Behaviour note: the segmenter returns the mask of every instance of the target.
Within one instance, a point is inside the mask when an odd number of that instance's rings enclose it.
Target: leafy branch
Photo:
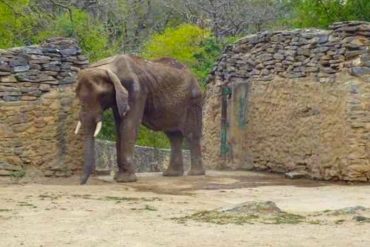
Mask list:
[[[20,13],[17,11],[16,10],[14,7],[5,0],[0,0],[0,3],[2,3],[8,7],[14,14],[16,16],[20,16],[24,17],[25,16],[21,13]]]

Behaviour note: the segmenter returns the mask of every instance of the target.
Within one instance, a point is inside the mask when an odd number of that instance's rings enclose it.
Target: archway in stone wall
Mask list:
[[[334,23],[328,31],[315,29],[269,32],[260,33],[246,37],[228,47],[216,67],[209,82],[204,111],[204,135],[203,146],[206,165],[213,168],[248,169],[268,170],[278,172],[294,172],[314,178],[332,180],[370,181],[370,72],[370,23],[364,22]],[[226,98],[225,90],[229,92]]]

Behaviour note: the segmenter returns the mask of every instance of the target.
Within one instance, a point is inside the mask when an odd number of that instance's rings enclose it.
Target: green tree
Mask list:
[[[203,29],[193,24],[182,24],[176,27],[169,27],[165,29],[163,33],[154,34],[148,42],[144,46],[142,52],[143,56],[151,59],[163,57],[170,57],[175,58],[189,67],[202,83],[204,81],[221,51],[222,46],[212,34],[209,30]]]
[[[32,43],[32,36],[34,35],[33,28],[37,23],[37,19],[35,16],[26,13],[26,8],[27,10],[29,4],[29,0],[16,0],[10,1],[4,0],[0,0],[0,48],[6,48],[23,45],[28,43]]]
[[[366,0],[294,0],[289,2],[293,5],[294,17],[290,21],[294,27],[319,27],[324,28],[328,27],[331,23],[339,21],[360,20],[370,21],[370,1]]]
[[[95,19],[85,11],[71,7],[69,9],[70,11],[63,10],[50,14],[43,12],[39,9],[28,0],[16,0],[12,1],[4,0],[0,0],[0,48],[5,48],[24,45],[29,45],[35,43],[39,43],[50,37],[57,36],[72,37],[77,39],[85,54],[93,61],[106,57],[118,52],[120,44],[122,40],[122,36],[116,38],[111,42],[110,35],[107,27],[102,23]]]
[[[346,3],[346,8],[347,16],[348,20],[359,20],[370,21],[370,1],[366,0],[347,0]]]
[[[85,11],[73,8],[72,7],[71,13],[65,12],[60,15],[49,25],[47,29],[39,33],[37,39],[40,41],[52,36],[57,36],[72,37],[77,39],[81,48],[91,61],[95,61],[115,54],[119,48],[119,40],[118,40],[112,44],[110,41],[110,37],[109,33],[103,24],[94,19],[90,16]]]
[[[211,34],[209,31],[202,29],[196,25],[188,24],[182,24],[177,27],[169,27],[165,29],[163,33],[154,34],[146,44],[143,49],[142,53],[145,57],[150,58],[158,58],[167,56],[169,57],[173,57],[186,64],[189,66],[194,66],[197,62],[194,54],[202,52],[204,48],[200,46],[201,42],[207,39]]]

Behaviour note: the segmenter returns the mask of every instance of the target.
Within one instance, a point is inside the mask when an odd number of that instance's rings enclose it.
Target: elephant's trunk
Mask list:
[[[84,151],[84,161],[83,174],[80,183],[84,185],[87,181],[89,177],[95,168],[95,139],[94,139],[99,133],[102,127],[102,122],[100,121],[96,124],[95,129],[91,124],[89,129],[88,127],[85,134]],[[81,124],[79,121],[75,132],[77,134]]]
[[[83,173],[80,182],[81,186],[82,185],[86,183],[89,177],[93,171],[95,167],[95,141],[93,136],[91,135],[86,135],[85,139],[84,148],[84,162]]]

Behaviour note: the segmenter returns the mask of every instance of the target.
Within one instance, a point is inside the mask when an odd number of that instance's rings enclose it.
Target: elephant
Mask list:
[[[153,131],[163,131],[169,139],[171,149],[169,167],[163,172],[163,176],[184,176],[182,149],[183,139],[188,140],[191,158],[191,167],[187,175],[205,175],[205,170],[202,164],[200,139],[202,132],[202,92],[198,81],[186,66],[174,59],[167,57],[155,60],[149,60],[133,55],[121,54],[97,62],[82,70],[77,75],[76,95],[80,103],[79,119],[75,131],[76,135],[83,126],[84,158],[83,172],[80,183],[85,184],[95,167],[95,152],[94,147],[95,139],[102,127],[102,120],[103,112],[110,108],[113,112],[117,134],[116,146],[118,171],[114,176],[115,182],[137,182],[133,160],[133,154],[139,126],[142,124]]]

